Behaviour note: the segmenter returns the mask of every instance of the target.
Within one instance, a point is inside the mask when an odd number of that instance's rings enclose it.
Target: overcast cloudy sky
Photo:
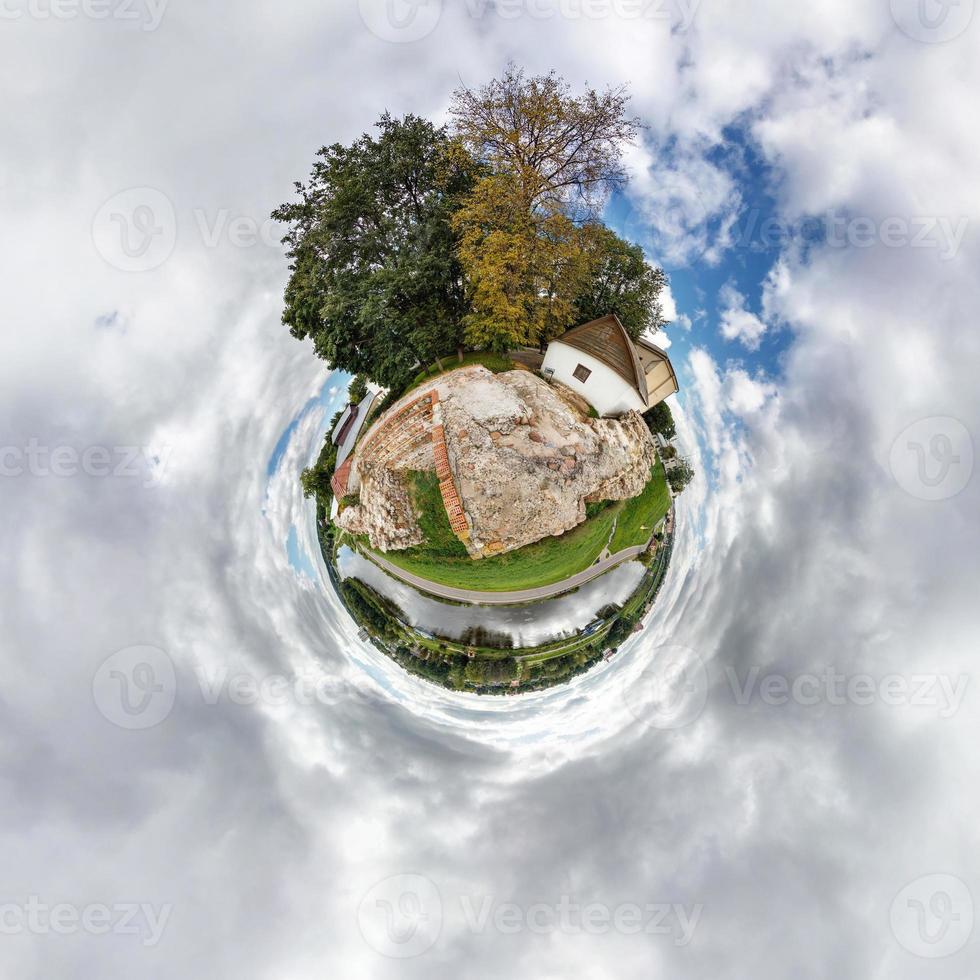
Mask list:
[[[2,591],[0,973],[13,978],[751,978],[964,979],[980,975],[977,677],[980,496],[972,452],[979,427],[980,27],[970,0],[943,7],[937,0],[685,0],[301,0],[285,6],[248,0],[1,0],[0,5],[0,261],[3,271],[0,371]],[[631,189],[609,204],[608,220],[672,273],[670,348],[684,386],[674,411],[700,476],[682,498],[679,539],[670,576],[645,632],[610,663],[564,688],[505,702],[452,695],[405,676],[362,642],[323,583],[310,518],[297,481],[345,387],[278,323],[286,266],[268,212],[288,198],[321,144],[354,139],[385,109],[444,117],[452,88],[493,77],[509,60],[583,84],[628,83],[648,130],[630,154]]]

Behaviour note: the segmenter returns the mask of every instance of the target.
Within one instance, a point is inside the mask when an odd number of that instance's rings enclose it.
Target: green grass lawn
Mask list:
[[[600,513],[560,537],[551,537],[505,554],[478,560],[469,558],[464,547],[451,531],[434,474],[414,473],[410,475],[413,497],[427,544],[416,548],[386,553],[381,556],[398,567],[434,582],[465,589],[489,591],[508,591],[539,587],[555,583],[589,567],[603,550],[608,539],[618,510],[616,506],[605,507]]]
[[[424,547],[396,553],[398,555],[408,555],[417,551],[424,551],[427,558],[442,559],[463,559],[470,561],[465,547],[451,529],[442,498],[438,478],[435,472],[414,471],[407,473],[410,493],[426,543]]]
[[[464,589],[483,591],[515,591],[554,584],[590,567],[604,550],[616,521],[616,529],[610,544],[610,553],[648,542],[655,524],[666,514],[670,504],[663,467],[658,460],[647,485],[639,497],[602,506],[590,506],[588,520],[560,537],[550,537],[505,554],[477,560],[469,558],[464,546],[450,529],[435,473],[415,472],[409,474],[410,491],[427,544],[410,549],[385,553],[380,556],[400,568],[433,582]]]
[[[644,545],[649,540],[656,525],[667,513],[670,507],[670,496],[666,480],[663,463],[658,459],[652,471],[651,478],[640,495],[625,502],[620,512],[615,532],[610,547],[611,553],[634,546]]]

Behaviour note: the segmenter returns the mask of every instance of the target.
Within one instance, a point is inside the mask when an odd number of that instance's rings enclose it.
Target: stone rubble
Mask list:
[[[499,554],[572,529],[586,519],[586,502],[625,499],[641,493],[655,459],[655,444],[641,416],[633,411],[619,419],[591,419],[577,397],[524,369],[495,374],[478,365],[449,372],[410,394],[412,399],[434,387],[438,389],[440,414],[450,467],[471,530],[466,545],[472,557]],[[360,505],[346,508],[338,521],[343,528],[368,535],[373,546],[385,551],[411,547],[423,538],[411,506],[403,475],[407,469],[435,469],[435,461],[424,441],[403,452],[386,455],[376,439],[356,454],[351,479],[359,485]]]

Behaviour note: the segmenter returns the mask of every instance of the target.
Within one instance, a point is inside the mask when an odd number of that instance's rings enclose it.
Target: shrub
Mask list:
[[[363,375],[357,374],[350,384],[348,391],[348,398],[351,405],[357,405],[363,400],[367,393],[367,381]]]
[[[676,435],[676,430],[671,411],[668,404],[664,401],[659,403],[642,415],[652,434],[661,433],[668,441]]]

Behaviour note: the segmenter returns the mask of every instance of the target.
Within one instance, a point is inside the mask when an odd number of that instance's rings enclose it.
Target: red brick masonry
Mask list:
[[[427,433],[426,427],[432,420],[435,406],[439,403],[438,390],[432,391],[411,401],[377,428],[360,450],[363,453],[380,438],[382,453],[388,456],[397,454],[426,438],[431,438],[440,490],[451,528],[456,535],[465,542],[469,540],[469,527],[450,467],[443,426],[435,423]],[[333,475],[332,484],[335,496],[339,499],[346,495],[352,460],[351,456]]]

